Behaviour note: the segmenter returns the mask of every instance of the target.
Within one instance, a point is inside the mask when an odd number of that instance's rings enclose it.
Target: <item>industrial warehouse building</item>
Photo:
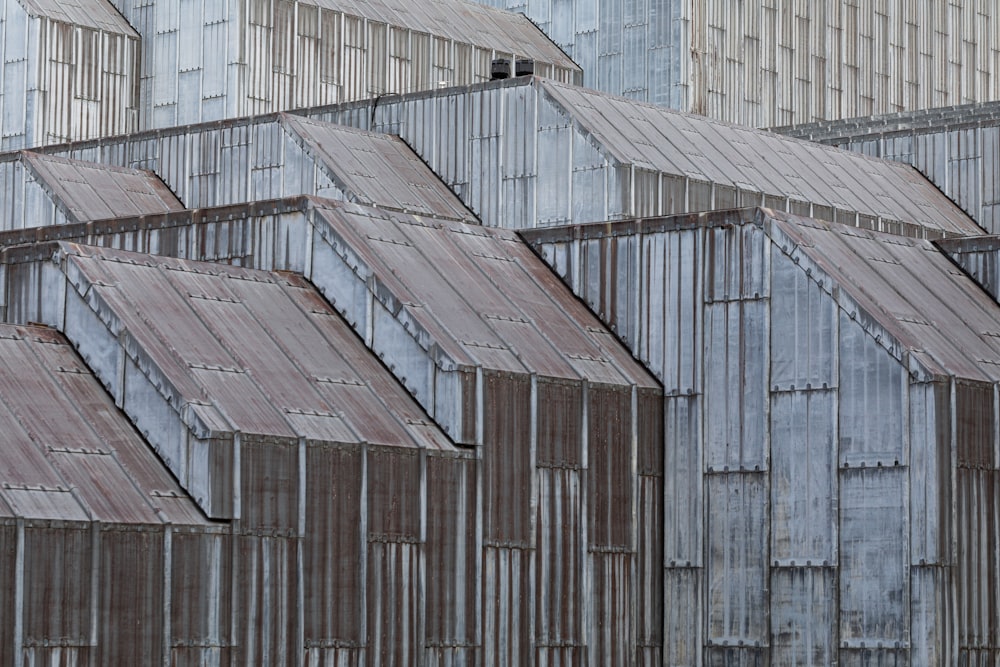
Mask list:
[[[1000,661],[1000,427],[1000,243],[991,235],[991,105],[912,115],[910,160],[890,161],[580,88],[589,77],[525,18],[461,2],[138,2],[5,0],[0,223],[0,664],[331,665],[986,665]],[[55,72],[50,46],[91,40],[131,53],[113,66],[79,52],[65,64],[111,83],[116,66],[130,82],[82,105],[72,76],[61,87],[20,86],[14,72]],[[784,130],[825,137],[878,135],[895,121],[875,119]],[[975,153],[926,154],[956,132],[976,133]],[[532,62],[536,75],[488,81],[495,60]],[[311,57],[339,59],[325,89],[323,64]],[[392,69],[403,43],[413,70]],[[8,37],[17,22],[29,27],[22,46]],[[449,54],[450,80],[429,53]],[[352,61],[348,32],[366,45]],[[414,76],[383,84],[375,72]]]

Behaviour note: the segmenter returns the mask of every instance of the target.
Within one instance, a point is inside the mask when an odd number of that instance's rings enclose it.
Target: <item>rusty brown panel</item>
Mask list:
[[[530,541],[531,519],[531,437],[530,408],[531,390],[529,377],[504,374],[484,374],[484,396],[485,414],[483,454],[486,482],[484,515],[486,539],[526,545]]]
[[[663,608],[664,604],[663,559],[663,501],[664,493],[663,478],[659,476],[639,475],[639,497],[637,573],[637,638],[639,647],[660,648],[663,644]]]
[[[243,436],[241,443],[241,467],[242,529],[249,531],[262,530],[297,531],[298,520],[299,466],[298,441],[281,438]]]
[[[586,609],[586,587],[584,583],[584,559],[586,546],[583,542],[586,522],[582,494],[582,475],[580,469],[539,467],[537,471],[538,487],[538,515],[536,533],[535,643],[542,647],[584,646],[586,642],[583,625]]]
[[[362,514],[367,509],[361,496],[364,476],[364,454],[359,450],[309,444],[307,448],[307,479],[306,532],[304,540],[304,610],[306,642],[323,645],[334,642],[339,646],[361,646],[364,642],[364,606]]]
[[[263,537],[244,535],[233,538],[238,546],[238,563],[237,584],[239,596],[237,610],[239,625],[235,639],[239,654],[236,662],[246,665],[292,665],[297,651],[295,627],[296,615],[296,539],[281,537]]]
[[[236,662],[232,659],[233,649],[225,647],[175,646],[171,650],[170,663],[171,667],[204,667],[208,665],[228,666]]]
[[[461,442],[465,444],[475,444],[477,435],[476,410],[476,377],[475,372],[459,371],[461,379],[462,413],[462,427]]]
[[[633,638],[635,634],[632,593],[634,558],[633,554],[618,552],[593,552],[593,604],[592,615],[594,622],[590,638],[591,664],[624,666],[633,664]]]
[[[630,388],[592,386],[589,390],[588,421],[588,449],[589,471],[588,480],[591,515],[590,543],[596,546],[626,548],[631,544],[632,473],[631,468],[632,409]]]
[[[982,467],[992,467],[994,463],[994,435],[996,426],[994,416],[994,400],[992,385],[958,381],[955,385],[956,414],[957,462],[959,466]]]
[[[232,611],[232,539],[230,533],[193,531],[189,532],[174,531],[172,537],[171,578],[171,635],[173,644],[200,647],[207,651],[228,644]]]
[[[368,547],[367,590],[368,641],[367,662],[374,667],[386,665],[412,665],[418,663],[423,643],[423,599],[420,575],[422,555],[420,546],[412,543],[396,542],[371,542]]]
[[[423,499],[421,495],[421,462],[418,450],[397,448],[373,448],[368,449],[368,531],[370,540],[392,540],[415,541],[420,538],[420,518]]]
[[[582,464],[583,391],[582,384],[539,379],[537,386],[539,411],[538,416],[537,457],[539,466],[556,466],[577,467]]]
[[[638,474],[643,475],[663,476],[664,472],[664,405],[662,392],[658,389],[638,389],[637,449],[638,463]]]
[[[995,554],[998,543],[998,505],[1000,501],[1000,470],[961,469],[957,471],[958,568],[956,573],[958,614],[961,621],[958,632],[960,645],[972,647],[988,647],[1000,631],[1000,610],[997,605],[1000,598],[1000,582]]]
[[[15,605],[16,597],[16,576],[17,526],[12,522],[0,524],[0,664],[10,665],[14,663],[14,632],[17,609]]]
[[[79,646],[90,644],[92,597],[91,587],[92,545],[92,533],[85,524],[66,524],[61,527],[25,527],[24,576],[25,586],[24,609],[24,638],[26,644],[43,645],[50,642]]]
[[[234,509],[234,467],[233,454],[234,448],[231,434],[225,434],[225,436],[204,441],[204,446],[208,447],[212,481],[210,506],[214,517],[232,517]]]
[[[482,622],[483,664],[488,665],[529,665],[532,652],[530,626],[530,551],[518,548],[486,547],[483,553],[483,613]]]
[[[475,538],[476,530],[476,482],[478,461],[468,458],[428,456],[427,463],[428,508],[426,550],[426,644],[441,648],[474,645],[476,638],[476,599],[478,588],[476,575],[477,547]]]
[[[155,530],[145,527],[128,530],[118,527],[104,527],[100,535],[100,589],[97,663],[108,665],[132,665],[147,664],[152,656],[162,656],[164,601],[164,535],[162,529]]]
[[[956,528],[953,523],[953,514],[950,508],[956,500],[952,494],[953,476],[956,472],[952,462],[952,422],[953,418],[950,397],[950,385],[946,382],[937,382],[934,389],[935,419],[936,432],[934,436],[937,444],[937,463],[940,476],[938,487],[938,506],[942,512],[940,516],[941,526],[939,533],[939,551],[945,564],[951,564],[953,556],[952,545]]]

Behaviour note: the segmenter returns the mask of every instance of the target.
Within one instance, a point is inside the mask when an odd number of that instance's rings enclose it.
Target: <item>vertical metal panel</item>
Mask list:
[[[778,665],[829,665],[837,662],[838,630],[837,612],[838,586],[835,567],[804,567],[772,568],[770,580],[771,614],[771,663]]]
[[[955,604],[955,586],[952,570],[937,566],[911,567],[911,598],[910,663],[914,665],[949,664],[983,664],[964,656],[960,658],[959,640],[956,634],[960,619],[954,614]]]
[[[588,394],[588,435],[587,444],[590,521],[589,539],[590,545],[601,547],[631,548],[635,529],[632,519],[633,467],[634,463],[631,442],[632,425],[631,392],[627,389],[590,386]]]
[[[772,559],[776,565],[836,565],[838,548],[836,500],[838,493],[836,442],[836,413],[837,397],[834,392],[821,390],[808,392],[784,392],[771,394],[771,443],[773,474],[772,483]]]
[[[25,587],[24,608],[24,647],[40,647],[51,644],[78,649],[90,645],[95,620],[92,616],[92,579],[94,559],[92,533],[86,524],[78,524],[71,527],[27,527],[24,532],[25,540],[25,582],[32,582]]]
[[[909,595],[908,514],[906,510],[906,469],[902,467],[863,468],[840,469],[840,565],[840,634],[842,648],[861,649],[861,641],[869,648],[881,646],[891,648],[908,641],[910,628]]]
[[[484,502],[485,506],[485,534],[487,540],[525,544],[531,537],[531,515],[530,380],[525,377],[496,374],[486,374],[483,400],[485,407],[483,466],[485,474]]]
[[[24,573],[18,571],[17,565],[19,548],[23,550],[24,546],[19,545],[19,533],[23,533],[11,519],[5,517],[0,524],[0,659],[5,664],[14,664],[16,647],[23,646],[24,603],[19,604],[18,588],[20,584],[16,579]],[[9,515],[9,511],[5,506],[4,513]],[[19,631],[22,636],[14,636]]]
[[[706,479],[707,547],[708,604],[706,641],[709,645],[732,646],[740,642],[766,644],[770,634],[768,594],[768,564],[770,517],[768,511],[769,481],[767,472],[709,474]]]
[[[175,530],[172,536],[171,584],[170,629],[173,644],[171,652],[177,662],[185,662],[178,656],[185,656],[192,662],[218,662],[230,643],[230,629],[233,616],[231,591],[232,573],[232,560],[231,539],[227,533],[204,533]],[[188,647],[188,652],[179,651],[179,647]]]
[[[240,649],[235,662],[242,665],[275,664],[291,664],[302,650],[295,641],[296,607],[296,540],[284,537],[272,537],[241,535],[233,538],[238,551],[237,560],[238,564],[236,610],[239,623],[235,640]]]
[[[256,531],[260,530],[288,532],[297,530],[298,518],[299,493],[306,493],[305,489],[298,489],[298,443],[294,440],[242,436],[241,441],[240,463],[241,469],[242,526],[245,530]]]
[[[701,399],[698,395],[665,398],[664,479],[665,496],[664,505],[664,562],[667,567],[702,565],[704,512],[702,417]]]
[[[99,538],[100,597],[97,636],[97,662],[104,664],[140,664],[163,654],[164,593],[163,574],[165,570],[164,553],[164,534],[162,529],[152,530],[147,528],[125,529],[115,526],[102,526]]]
[[[368,518],[368,540],[415,542],[421,539],[421,508],[424,502],[421,491],[421,462],[417,449],[389,448],[369,448],[368,453],[368,479],[367,490]]]
[[[634,555],[629,553],[606,551],[593,551],[591,555],[594,581],[592,621],[588,645],[590,664],[611,665],[631,665],[635,663],[632,639],[636,629],[634,625],[634,599],[633,581]]]
[[[991,558],[985,554],[995,554],[1000,542],[1000,529],[997,525],[997,507],[1000,502],[1000,474],[997,470],[971,469],[961,465],[956,472],[957,555],[956,582],[957,593],[956,598],[959,632],[959,645],[965,647],[988,647],[1000,629],[1000,611],[997,604],[1000,594],[1000,576]]]
[[[368,658],[372,664],[387,665],[405,665],[417,663],[422,652],[424,588],[422,584],[424,564],[420,546],[413,543],[388,541],[369,541],[368,548],[367,582],[369,603],[367,608],[369,641]]]
[[[456,661],[468,656],[477,642],[477,600],[480,590],[477,574],[481,556],[476,539],[476,475],[477,463],[473,459],[427,456],[427,505],[428,509],[426,549],[426,611],[425,618],[427,658],[431,663],[439,664],[436,660],[446,661],[450,655]]]
[[[696,667],[702,665],[704,633],[704,570],[700,568],[682,567],[667,567],[664,572],[664,663],[670,665],[682,665]]]
[[[909,391],[910,441],[911,564],[946,564],[952,562],[952,455],[950,386],[943,382],[922,384],[911,383]]]
[[[584,582],[586,545],[584,539],[586,532],[585,525],[582,475],[580,469],[539,467],[536,473],[538,477],[538,511],[535,565],[537,577],[535,624],[535,646],[548,652],[555,647],[580,647],[586,645],[588,636],[582,624],[589,608],[588,589]]]
[[[905,411],[907,384],[907,370],[856,321],[851,320],[847,313],[840,312],[840,359],[839,446],[841,463],[852,467],[860,465],[898,465],[907,461],[908,449],[905,437]]]
[[[524,549],[484,546],[482,576],[483,614],[482,623],[483,663],[487,665],[530,665],[531,655],[531,607],[521,602],[531,599],[532,564],[529,552]]]
[[[307,447],[307,487],[310,491],[306,507],[306,529],[304,547],[304,565],[306,574],[303,591],[306,646],[319,652],[327,648],[362,648],[367,641],[365,583],[366,539],[362,517],[366,512],[364,453],[357,450],[312,444]]]

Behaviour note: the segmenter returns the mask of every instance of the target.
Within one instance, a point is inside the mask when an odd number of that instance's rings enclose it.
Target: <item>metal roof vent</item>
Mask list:
[[[500,80],[509,78],[511,75],[511,63],[509,59],[501,58],[492,60],[491,71],[491,80]]]
[[[534,66],[535,64],[533,59],[517,59],[515,66],[515,76],[519,77],[522,76],[529,76],[534,74]]]

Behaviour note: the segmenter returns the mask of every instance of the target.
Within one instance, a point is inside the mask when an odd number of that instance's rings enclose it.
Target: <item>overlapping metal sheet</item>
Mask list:
[[[0,149],[9,150],[124,133],[137,129],[139,36],[108,2],[95,0],[67,3],[50,0],[7,0],[0,9],[0,36],[4,45],[4,62],[0,70],[0,98],[3,102],[0,117]]]
[[[139,111],[141,129],[158,128],[391,95],[489,81],[494,58],[533,59],[536,73],[573,83],[582,83],[582,70],[525,17],[458,0],[357,2],[350,0],[231,0],[216,2],[118,0],[114,3],[142,36],[142,87]]]
[[[984,545],[992,539],[986,517],[996,511],[998,356],[999,305],[932,243],[759,209],[521,232],[585,302],[616,327],[635,354],[663,380],[666,393],[664,572],[665,599],[683,601],[687,614],[665,615],[666,660],[676,663],[742,661],[863,664],[867,660],[956,663],[992,656],[996,554]],[[609,297],[617,293],[634,295],[623,302]],[[961,240],[941,244],[961,248]]]
[[[992,235],[1000,231],[1000,190],[996,184],[995,173],[1000,156],[1000,105],[994,101],[978,104],[952,106],[930,110],[775,128],[776,132],[912,165],[922,173]]]
[[[1000,39],[996,26],[996,7],[985,0],[952,3],[894,0],[873,4],[844,0],[807,4],[790,0],[744,2],[672,0],[529,0],[476,0],[483,4],[521,12],[533,20],[583,68],[589,88],[755,127],[854,117],[996,99],[1000,94],[996,65]]]
[[[791,212],[912,235],[981,235],[982,230],[915,170],[781,137],[549,81],[533,79],[382,100],[376,105],[351,105],[304,111],[312,117],[398,133],[488,226],[524,228],[613,220],[761,204]]]

